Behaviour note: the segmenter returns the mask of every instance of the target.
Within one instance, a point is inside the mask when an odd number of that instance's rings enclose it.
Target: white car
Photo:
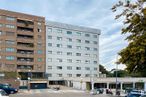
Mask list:
[[[5,91],[1,89],[0,90],[0,97],[9,97]]]

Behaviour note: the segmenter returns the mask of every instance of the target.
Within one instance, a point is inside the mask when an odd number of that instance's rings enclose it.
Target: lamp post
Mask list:
[[[118,63],[117,61],[116,64],[116,95],[117,95],[119,91],[118,90]],[[118,62],[119,59],[119,57],[118,54],[116,59]]]
[[[117,74],[118,68],[118,64],[116,62],[116,94],[117,96],[118,86],[118,81]]]
[[[81,84],[80,88],[82,91],[82,87],[83,79],[82,77],[80,82]]]

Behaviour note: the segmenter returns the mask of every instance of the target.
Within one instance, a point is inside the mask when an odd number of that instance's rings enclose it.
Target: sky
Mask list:
[[[126,36],[125,35],[121,35],[122,21],[120,20],[114,20],[115,15],[110,9],[114,3],[115,4],[118,0],[0,0],[0,9],[2,9],[19,12],[36,15],[46,17],[47,20],[54,21],[71,24],[76,25],[83,26],[100,29],[101,31],[99,49],[100,56],[99,54],[100,63],[107,69],[110,70],[116,67],[115,62],[117,60],[118,52],[127,45],[127,42],[124,40]],[[119,69],[123,69],[126,67],[123,65],[119,65],[118,67]]]

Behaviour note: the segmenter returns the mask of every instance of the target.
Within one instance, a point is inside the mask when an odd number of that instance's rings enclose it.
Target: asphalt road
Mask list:
[[[114,97],[110,95],[99,94],[101,95],[92,95],[88,93],[35,93],[33,94],[13,94],[9,96],[12,97]]]

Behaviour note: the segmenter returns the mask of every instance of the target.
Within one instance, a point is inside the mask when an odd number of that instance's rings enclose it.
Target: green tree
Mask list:
[[[117,73],[117,77],[124,77],[128,76],[128,74],[126,70],[118,70]],[[116,77],[116,69],[113,73],[113,77]]]
[[[146,77],[146,42],[146,5],[146,0],[130,0],[124,1],[126,0],[121,0],[111,8],[113,12],[118,12],[118,16],[117,14],[115,18],[118,19],[121,17],[122,17],[124,26],[121,31],[123,33],[121,34],[126,34],[128,35],[126,39],[128,42],[129,43],[127,47],[120,51],[119,54],[121,57],[118,62],[119,63],[125,64],[127,67],[128,72],[134,74],[138,74],[138,75]],[[122,12],[119,14],[120,10]]]
[[[106,74],[107,77],[112,77],[112,74],[107,70],[106,69],[103,65],[99,65],[99,70],[102,74]]]

